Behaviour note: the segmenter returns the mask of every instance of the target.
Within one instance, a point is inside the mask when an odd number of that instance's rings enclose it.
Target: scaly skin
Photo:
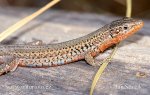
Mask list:
[[[0,65],[1,67],[0,71],[0,75],[4,73],[6,73],[10,71],[13,71],[19,66],[35,67],[56,66],[69,63],[83,59],[84,59],[90,64],[95,66],[96,65],[100,65],[95,62],[95,61],[93,57],[97,56],[100,52],[102,52],[111,46],[118,43],[136,32],[141,28],[142,28],[144,24],[143,21],[135,19],[129,18],[122,18],[124,19],[117,20],[110,23],[99,29],[98,30],[87,35],[79,38],[64,42],[50,45],[33,45],[29,44],[25,45],[1,45],[0,48],[0,56],[10,56],[13,60],[9,63],[4,64]]]

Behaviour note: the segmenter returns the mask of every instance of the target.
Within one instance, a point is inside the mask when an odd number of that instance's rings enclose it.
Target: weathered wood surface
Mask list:
[[[46,68],[27,68],[19,67],[15,72],[7,74],[3,76],[0,76],[0,95],[88,95],[93,78],[95,74],[99,67],[94,67],[87,65],[85,61],[80,61],[70,64],[56,67]],[[93,94],[96,95],[149,95],[150,91],[150,31],[150,26],[149,28],[150,20],[148,19],[144,19],[145,25],[143,29],[133,36],[126,40],[120,45],[118,50],[113,60],[109,65],[103,74],[98,83]],[[91,14],[83,13],[85,14],[78,13],[58,11],[51,10],[44,14],[33,21],[21,29],[20,29],[14,34],[2,43],[12,44],[19,43],[23,41],[26,42],[31,42],[33,38],[42,40],[47,43],[57,39],[59,43],[60,42],[68,40],[79,37],[85,35],[114,20],[118,18],[108,14],[103,15]],[[30,9],[6,8],[0,8],[0,31],[2,31],[22,18],[36,10]],[[98,59],[102,58],[107,55],[109,51],[99,56],[98,55]],[[138,72],[141,72],[145,74],[143,77],[138,77]]]

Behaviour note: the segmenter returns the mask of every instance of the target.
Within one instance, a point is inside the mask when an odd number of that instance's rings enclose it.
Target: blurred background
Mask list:
[[[52,8],[59,9],[69,11],[86,12],[99,13],[105,13],[103,12],[111,13],[117,15],[121,15],[121,16],[125,15],[126,5],[126,0],[62,0],[60,3],[56,4],[57,5]],[[7,6],[24,7],[41,7],[45,5],[46,4],[52,0],[0,0],[0,6]],[[133,11],[132,15],[134,16],[143,17],[148,17],[147,14],[148,13],[150,12],[150,0],[132,0],[133,2]]]

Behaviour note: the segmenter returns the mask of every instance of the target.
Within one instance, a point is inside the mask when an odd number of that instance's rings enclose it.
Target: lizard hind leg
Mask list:
[[[34,41],[26,43],[28,45],[44,45],[45,43],[41,40],[34,40]]]
[[[46,45],[46,43],[45,43],[41,40],[35,38],[31,39],[34,41],[30,42],[29,42],[25,44],[32,45]],[[48,45],[53,44],[59,41],[56,39],[51,39],[53,40],[49,40],[51,41],[47,43]]]
[[[5,63],[0,65],[0,75],[6,74],[6,73],[15,71],[18,66],[19,62],[16,61],[18,60],[14,60],[9,63]]]

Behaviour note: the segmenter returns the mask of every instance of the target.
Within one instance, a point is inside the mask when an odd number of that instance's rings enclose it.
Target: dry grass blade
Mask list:
[[[98,82],[98,80],[107,66],[108,64],[112,59],[117,50],[119,43],[113,50],[112,54],[110,54],[109,58],[110,59],[105,61],[105,63],[104,61],[102,65],[97,72],[93,80],[90,91],[90,95],[93,95],[93,92],[97,82]],[[126,0],[127,3],[126,14],[127,17],[131,17],[132,7],[132,0]]]
[[[61,0],[54,0],[52,1],[46,5],[45,6],[34,13],[24,18],[13,25],[8,28],[0,34],[0,42],[6,38],[14,32],[29,22],[44,12],[48,9],[50,8],[60,1]]]

